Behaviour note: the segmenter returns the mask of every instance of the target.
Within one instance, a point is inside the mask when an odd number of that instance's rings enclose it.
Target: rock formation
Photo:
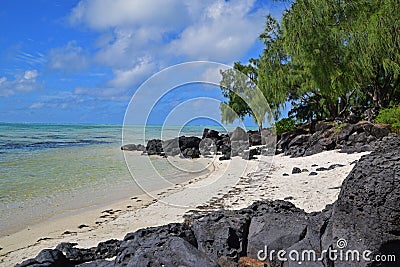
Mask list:
[[[280,141],[277,144],[277,153],[283,153],[292,157],[298,157],[311,155],[319,153],[323,151],[335,149],[340,149],[341,152],[348,153],[370,151],[374,150],[375,144],[385,136],[389,135],[390,131],[389,125],[375,124],[366,121],[353,124],[348,124],[336,125],[332,122],[326,122],[320,121],[313,124],[307,124],[293,131],[282,134]]]

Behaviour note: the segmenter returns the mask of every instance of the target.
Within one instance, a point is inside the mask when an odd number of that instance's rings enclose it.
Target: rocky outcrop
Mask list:
[[[193,137],[189,137],[181,136],[183,137],[179,137],[179,147],[183,156],[189,158],[199,158],[200,154],[199,146],[201,139],[197,137],[191,136]]]
[[[371,151],[376,147],[377,142],[390,133],[390,129],[388,125],[380,124],[375,124],[365,121],[354,124],[345,124],[337,125],[332,122],[327,122],[319,121],[309,127],[303,127],[291,132],[284,133],[277,145],[277,153],[283,153],[292,157],[298,157],[311,155],[319,153],[323,151],[335,149],[340,149],[340,152],[349,153]]]
[[[23,267],[28,266],[32,267],[59,266],[65,267],[74,266],[59,249],[44,249],[34,258],[33,259],[29,259],[20,264],[17,264],[16,267]]]
[[[246,131],[239,127],[237,127],[234,131],[228,134],[221,134],[217,131],[205,128],[201,139],[193,136],[189,137],[183,136],[163,141],[158,139],[153,139],[148,141],[146,146],[139,144],[128,144],[121,147],[121,150],[132,151],[141,151],[146,153],[149,155],[172,156],[180,155],[187,158],[197,158],[201,156],[209,156],[215,154],[221,154],[220,160],[229,160],[231,157],[240,156],[244,159],[255,159],[254,155],[267,154],[272,154],[271,151],[275,145],[274,133],[268,129],[262,129],[261,133],[257,131]],[[258,146],[263,145],[265,146],[249,150],[250,146]]]
[[[146,151],[148,155],[161,155],[164,151],[163,152],[162,141],[159,139],[151,139],[153,140],[149,140],[146,146]]]
[[[203,131],[202,139],[209,138],[215,140],[219,140],[223,137],[221,137],[219,132],[218,131],[206,128]]]
[[[400,266],[400,152],[400,139],[395,137],[384,137],[378,148],[369,155],[362,157],[348,176],[344,182],[338,199],[333,207],[332,215],[327,225],[326,230],[321,239],[323,247],[335,246],[338,239],[345,239],[347,243],[346,249],[357,249],[360,251],[369,250],[373,252],[372,257],[377,254],[387,255],[392,254],[396,254],[397,263],[371,263],[370,266]],[[333,266],[352,266],[340,261]]]
[[[261,132],[255,131],[246,131],[238,126],[234,131],[228,134],[221,134],[217,131],[205,128],[201,139],[197,137],[181,137],[163,141],[156,139],[149,140],[146,146],[131,144],[125,145],[120,148],[123,150],[134,150],[146,152],[149,155],[173,156],[180,155],[189,158],[196,158],[201,156],[199,155],[207,156],[218,153],[222,155],[220,160],[227,160],[238,155],[244,159],[253,159],[255,155],[266,154],[271,154],[276,141],[274,133],[269,129],[262,129]],[[276,154],[283,153],[292,157],[298,157],[316,154],[327,150],[338,149],[343,153],[352,153],[357,152],[372,151],[378,142],[385,136],[389,135],[390,129],[389,125],[379,124],[374,124],[370,122],[364,121],[353,124],[339,124],[332,122],[317,121],[303,125],[294,131],[283,133],[279,141],[276,146]],[[263,146],[253,150],[248,150],[252,146]]]
[[[211,259],[205,254],[197,249],[197,244],[196,239],[189,226],[182,224],[170,224],[164,226],[142,229],[134,233],[127,234],[121,244],[120,248],[112,266],[188,266],[219,266]]]
[[[144,145],[140,144],[129,144],[121,146],[121,150],[132,151],[142,151],[142,152],[146,151],[146,147]]]
[[[188,158],[199,158],[200,154],[199,146],[201,139],[197,137],[189,137],[181,136],[181,137],[164,141],[157,139],[153,139],[148,141],[145,152],[149,155],[159,155],[163,156],[165,155],[170,156],[181,155]]]

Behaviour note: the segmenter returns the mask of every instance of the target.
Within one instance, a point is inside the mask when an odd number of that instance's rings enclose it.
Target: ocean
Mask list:
[[[134,143],[144,143],[151,138],[166,139],[175,137],[179,135],[194,136],[201,136],[205,126],[166,127],[156,126],[128,126],[122,131],[122,125],[81,125],[59,124],[5,123],[0,123],[0,236],[17,231],[33,223],[47,219],[53,216],[84,208],[95,206],[135,195],[144,194],[137,182],[137,179],[147,182],[146,189],[151,190],[161,189],[162,185],[154,175],[154,171],[145,163],[150,159],[137,153],[128,160],[130,169],[134,169],[134,178],[130,173],[125,162],[124,154],[120,149],[121,144]],[[189,173],[176,168],[170,164],[167,159],[160,157],[152,157],[151,164],[167,178],[169,184],[180,183],[205,173],[205,169],[199,168],[200,171]],[[223,130],[217,127],[208,127],[218,130]],[[123,131],[125,140],[121,141]]]

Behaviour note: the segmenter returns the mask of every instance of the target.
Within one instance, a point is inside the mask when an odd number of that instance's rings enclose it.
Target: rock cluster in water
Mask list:
[[[307,251],[311,256],[311,262],[300,258],[303,266],[314,267],[332,266],[336,267],[353,266],[400,266],[400,138],[396,136],[389,136],[376,143],[376,149],[359,160],[344,182],[337,201],[320,212],[307,213],[287,201],[259,201],[244,209],[216,211],[205,215],[200,214],[187,216],[185,222],[143,229],[127,234],[122,241],[112,240],[101,243],[96,247],[87,249],[75,248],[75,244],[63,243],[55,248],[41,251],[37,257],[23,262],[19,266],[170,266],[299,266],[297,261],[279,259],[276,252],[270,260],[263,251],[267,248],[267,252],[283,250],[288,253],[293,251],[301,253]],[[371,251],[367,258],[372,258],[378,255],[393,255],[398,262],[366,262],[361,254],[367,250]],[[360,261],[350,261],[340,257],[340,252],[359,251]],[[325,254],[323,258],[323,253],[329,249],[336,251],[337,260],[333,260]],[[314,260],[313,255],[318,259],[322,257],[322,261]]]

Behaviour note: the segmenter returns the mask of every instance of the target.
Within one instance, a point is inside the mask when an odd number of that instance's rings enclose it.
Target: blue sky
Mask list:
[[[246,62],[249,57],[256,57],[262,52],[262,46],[257,38],[263,29],[265,16],[270,13],[278,18],[289,4],[272,1],[239,0],[223,1],[216,0],[212,1],[196,0],[191,1],[171,0],[84,0],[78,1],[36,0],[32,1],[16,0],[3,0],[0,10],[0,111],[0,121],[7,122],[97,123],[106,124],[119,124],[123,122],[125,111],[130,100],[139,86],[147,79],[164,68],[187,61],[206,60],[231,65],[236,61]],[[162,103],[154,108],[152,119],[152,123],[162,123],[172,106],[167,103],[177,103],[196,97],[209,97],[221,100],[222,96],[218,89],[193,84],[172,90]],[[158,88],[148,89],[150,94]]]

